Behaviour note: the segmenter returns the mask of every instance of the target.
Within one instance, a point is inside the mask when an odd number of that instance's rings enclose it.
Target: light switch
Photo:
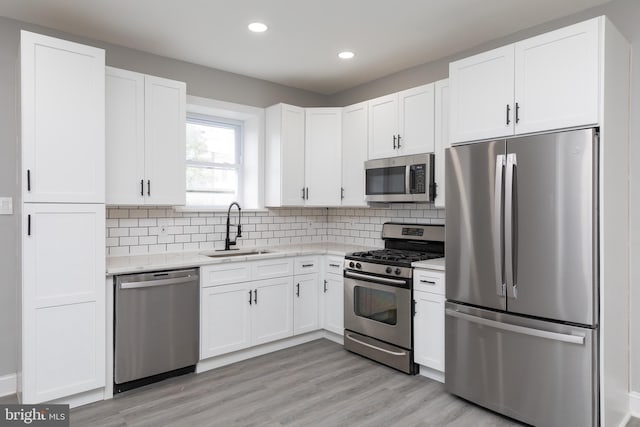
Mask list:
[[[12,197],[0,197],[0,215],[11,215],[13,214],[12,201]]]

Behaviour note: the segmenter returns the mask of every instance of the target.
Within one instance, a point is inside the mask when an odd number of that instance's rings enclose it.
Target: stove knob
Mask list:
[[[361,264],[360,263],[356,263],[356,268],[359,269],[361,268]]]
[[[387,267],[385,271],[386,271],[387,274],[391,274],[392,273],[392,269],[391,267]]]
[[[402,274],[401,273],[401,272],[400,268],[396,268],[395,270],[395,274],[398,275]]]
[[[350,262],[349,265],[349,267],[353,268],[354,266],[354,262]]]

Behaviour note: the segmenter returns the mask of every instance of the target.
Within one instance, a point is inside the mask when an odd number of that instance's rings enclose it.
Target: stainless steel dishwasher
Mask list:
[[[116,277],[115,288],[115,310],[114,391],[121,392],[173,376],[194,371],[199,355],[199,278],[198,269],[122,275]]]

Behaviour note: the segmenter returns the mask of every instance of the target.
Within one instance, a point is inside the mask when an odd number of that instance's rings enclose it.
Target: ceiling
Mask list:
[[[77,0],[1,0],[0,15],[85,37],[265,80],[324,94],[332,94],[410,67],[442,58],[496,38],[604,3],[608,0],[315,0]],[[246,25],[256,19],[269,25],[269,31],[261,34],[249,33]],[[337,58],[337,52],[350,49],[356,53],[355,59],[345,61]]]

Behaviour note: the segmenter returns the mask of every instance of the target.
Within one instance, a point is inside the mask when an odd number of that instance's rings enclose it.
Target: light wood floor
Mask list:
[[[70,423],[75,426],[325,426],[519,426],[516,422],[476,406],[446,393],[440,383],[418,376],[409,376],[345,351],[341,346],[323,339],[284,350],[197,375],[191,374],[120,394],[112,400],[96,403],[72,410]],[[2,398],[0,403],[9,403],[13,398]]]

